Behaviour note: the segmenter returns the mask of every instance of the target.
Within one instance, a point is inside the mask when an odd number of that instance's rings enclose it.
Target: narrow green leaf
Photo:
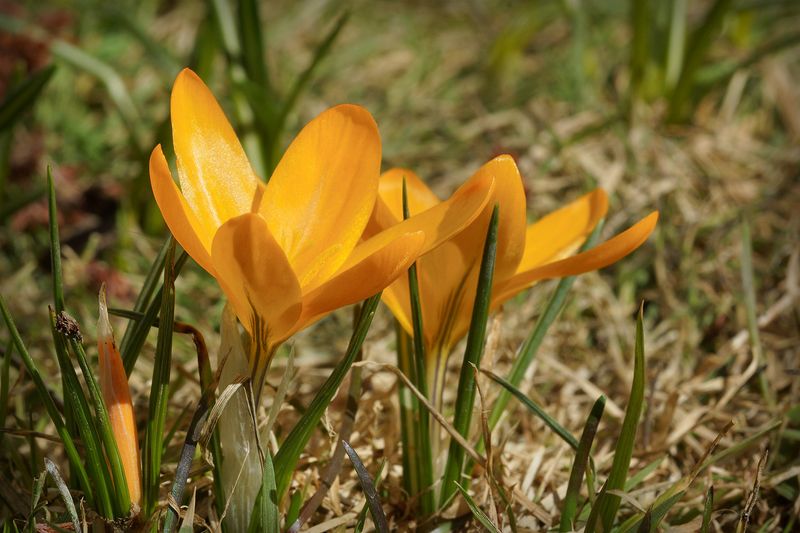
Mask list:
[[[264,457],[262,479],[262,484],[252,511],[247,533],[278,533],[280,530],[280,514],[279,509],[275,473],[272,458],[269,450],[265,450]]]
[[[147,306],[143,318],[130,327],[132,328],[130,341],[128,345],[123,347],[128,351],[124,351],[122,346],[120,352],[126,373],[130,375],[140,354],[152,325],[159,319],[164,297],[164,286],[162,281],[162,286]],[[184,250],[179,256],[175,262],[173,269],[174,277],[178,275],[189,257]],[[174,245],[174,239],[169,238],[170,246]],[[162,273],[163,275],[164,266],[162,266]]]
[[[31,513],[34,514],[39,506],[39,502],[41,498],[42,493],[46,483],[47,474],[44,470],[39,476],[35,477],[34,481],[34,485],[32,489],[31,496]]]
[[[5,422],[8,411],[10,383],[10,363],[14,346],[13,341],[10,339],[6,346],[3,354],[2,363],[0,363],[0,427],[5,427]],[[0,433],[0,446],[4,438],[4,433]]]
[[[172,238],[168,237],[163,243],[155,259],[152,263],[149,269],[144,282],[140,290],[133,308],[133,311],[143,314],[146,310],[152,299],[153,295],[160,285],[163,275],[164,263],[167,252],[171,244]],[[128,323],[119,345],[120,353],[125,354],[129,352],[129,345],[135,329],[135,324]]]
[[[495,204],[487,230],[470,325],[465,352],[460,374],[455,405],[454,427],[464,438],[468,437],[476,391],[474,367],[479,368],[484,349],[492,289],[498,233],[499,206]],[[441,491],[440,506],[444,505],[456,492],[455,482],[460,481],[464,458],[464,449],[451,438]]]
[[[760,339],[757,317],[755,280],[752,261],[752,241],[749,223],[745,217],[741,225],[742,238],[741,269],[741,276],[750,342],[753,356],[759,366],[764,363],[763,349]],[[766,372],[759,372],[758,376],[762,397],[769,408],[774,409],[776,404],[771,385],[768,381]]]
[[[568,430],[561,425],[553,418],[540,406],[504,379],[490,371],[481,368],[481,371],[502,386],[516,398],[527,408],[538,417],[573,449],[578,451],[579,445],[578,439]]]
[[[262,24],[259,9],[259,3],[255,0],[238,0],[238,24],[242,64],[249,79],[259,85],[262,90],[268,89],[268,73],[263,52],[264,42],[261,29]]]
[[[103,452],[100,437],[97,430],[96,421],[90,409],[77,375],[68,355],[66,343],[70,335],[80,335],[76,324],[63,313],[57,317],[50,308],[50,318],[56,355],[64,383],[65,405],[70,405],[80,436],[85,448],[85,456],[88,472],[97,497],[98,511],[103,517],[111,519],[129,511],[116,505],[116,500],[112,500],[113,485]]]
[[[345,355],[319,390],[306,411],[282,444],[274,459],[276,475],[276,483],[279,499],[282,498],[288,488],[293,472],[300,455],[311,437],[318,422],[356,358],[360,350],[373,319],[380,297],[380,293],[364,301]]]
[[[48,207],[49,221],[49,228],[51,259],[51,267],[53,290],[54,307],[57,314],[64,311],[64,298],[62,276],[62,269],[59,232],[57,217],[57,210],[55,189],[51,166],[47,165],[47,172]]]
[[[593,406],[587,419],[579,442],[571,471],[566,494],[562,506],[562,513],[559,530],[561,532],[567,532],[575,529],[574,523],[577,512],[577,502],[586,467],[589,461],[591,449],[604,409],[606,400],[605,396],[600,396]]]
[[[668,120],[673,122],[686,119],[691,112],[692,92],[695,86],[697,73],[707,56],[708,51],[721,28],[725,17],[733,6],[733,0],[716,0],[706,15],[702,23],[690,36],[679,77],[674,89],[669,99]]]
[[[533,361],[548,330],[563,308],[568,294],[577,277],[571,276],[560,280],[553,294],[547,303],[544,310],[537,320],[536,325],[521,347],[518,355],[514,358],[514,362],[508,376],[507,381],[516,388],[520,386],[527,370]],[[508,391],[501,391],[493,406],[488,420],[490,429],[494,428],[504,412],[512,394]],[[601,219],[579,251],[583,252],[593,247],[601,234],[604,221]],[[482,440],[477,451],[483,451],[483,445]]]
[[[330,51],[333,44],[344,27],[349,17],[349,13],[345,12],[337,20],[332,28],[315,50],[312,60],[307,67],[296,79],[283,103],[275,123],[272,151],[270,158],[271,165],[267,170],[271,173],[278,161],[277,154],[280,149],[280,138],[287,119],[302,93],[310,81],[318,66]]]
[[[360,533],[363,531],[366,521],[366,516],[369,509],[369,501],[366,501],[358,515],[356,523],[354,527],[353,533]],[[375,488],[378,489],[382,480],[383,473],[386,465],[386,460],[384,459],[381,463],[375,478]]]
[[[174,288],[175,268],[173,261],[175,247],[173,243],[168,252],[165,261],[164,276],[159,321],[162,326],[158,332],[150,393],[149,412],[145,434],[143,454],[143,508],[144,516],[149,517],[155,509],[159,492],[160,470],[164,444],[163,435],[168,407],[173,328],[163,326],[174,323],[175,292]],[[149,328],[149,323],[145,322],[145,327]]]
[[[649,475],[656,470],[659,465],[663,462],[666,456],[661,456],[648,464],[626,480],[624,489],[627,493],[635,488]]]
[[[711,526],[711,521],[713,512],[714,498],[714,488],[712,484],[708,489],[704,500],[702,520],[700,531],[700,533],[709,533]]]
[[[665,87],[667,91],[672,91],[678,79],[683,62],[686,42],[687,10],[687,0],[673,0],[670,4],[670,15],[668,41],[665,71]]]
[[[68,341],[78,361],[92,401],[97,421],[97,427],[109,465],[114,488],[112,494],[116,501],[116,507],[123,512],[123,516],[127,516],[131,504],[129,491],[119,450],[109,419],[109,415],[98,384],[95,379],[93,370],[90,366],[80,338],[71,335]]]
[[[500,529],[499,529],[480,508],[474,500],[462,486],[458,482],[454,482],[456,487],[465,500],[473,515],[481,524],[488,531],[492,533],[501,533]]]
[[[628,403],[620,434],[616,446],[610,474],[606,482],[606,492],[603,497],[599,498],[596,505],[599,509],[600,517],[604,531],[610,531],[615,519],[620,503],[620,496],[612,494],[608,491],[623,490],[633,452],[638,424],[644,406],[645,372],[644,338],[643,327],[643,305],[639,311],[636,326],[634,374],[633,381]]]
[[[27,350],[6,304],[4,297],[0,294],[0,310],[14,344],[23,361],[27,371],[31,378],[42,402],[61,439],[71,466],[78,478],[79,483],[85,490],[84,495],[90,507],[94,505],[94,493],[82,461],[82,457],[78,452],[73,439],[68,430],[59,412],[35,363]],[[6,352],[9,359],[11,352]]]
[[[55,66],[51,65],[33,73],[23,81],[11,89],[0,104],[0,132],[12,126],[22,115],[26,111],[34,104],[40,94],[51,78],[56,69]]]
[[[413,413],[416,426],[413,433],[417,438],[417,450],[420,456],[414,460],[418,470],[419,487],[418,487],[422,513],[427,516],[435,512],[435,496],[433,490],[433,461],[430,431],[431,427],[427,409],[421,409],[416,402],[417,410]],[[415,262],[408,270],[408,280],[413,331],[413,360],[411,377],[416,388],[424,395],[428,397],[427,385],[426,354],[424,342],[424,330],[417,267]],[[410,216],[407,193],[407,185],[404,177],[402,187],[403,218],[407,220]]]
[[[630,0],[629,7],[633,34],[630,49],[630,93],[629,98],[632,102],[640,95],[641,87],[648,61],[650,49],[649,34],[652,21],[650,2],[646,0]]]
[[[389,529],[387,520],[374,484],[366,468],[353,448],[344,439],[341,442],[356,471],[363,490],[365,494],[369,508],[376,530],[382,533],[388,533]]]
[[[63,479],[57,467],[48,457],[44,459],[47,472],[50,474],[65,505],[69,517],[72,523],[75,532],[81,531],[80,523],[75,505],[70,491]]]
[[[419,494],[419,461],[421,456],[417,451],[419,439],[417,432],[419,426],[416,422],[416,414],[420,409],[419,401],[404,384],[398,383],[398,392],[400,416],[403,471],[403,486],[408,494]],[[396,344],[398,367],[406,376],[414,376],[413,350],[411,338],[395,318]]]

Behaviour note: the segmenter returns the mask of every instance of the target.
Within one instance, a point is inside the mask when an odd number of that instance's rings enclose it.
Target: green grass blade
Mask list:
[[[350,15],[346,12],[338,18],[333,27],[317,47],[310,63],[302,73],[298,76],[287,95],[283,103],[275,123],[270,168],[268,169],[271,173],[278,161],[277,154],[280,149],[280,138],[288,117],[321,62],[328,54],[341,31],[344,27]]]
[[[741,229],[742,234],[741,275],[749,337],[753,356],[759,366],[765,363],[759,331],[756,307],[756,296],[755,279],[752,260],[752,243],[750,226],[746,218],[742,220]],[[762,397],[771,410],[775,409],[776,403],[772,388],[767,377],[767,372],[759,372],[758,376]]]
[[[456,482],[455,485],[458,490],[466,502],[473,515],[484,528],[491,533],[501,533],[497,527],[481,509],[474,500],[460,484]]]
[[[630,19],[633,36],[630,51],[630,88],[629,101],[634,102],[641,93],[642,84],[649,57],[650,48],[649,44],[650,32],[652,21],[650,0],[629,0]]]
[[[711,529],[711,521],[713,512],[714,496],[714,489],[713,485],[709,487],[704,500],[702,520],[700,531],[700,533],[708,533]]]
[[[156,258],[152,263],[137,297],[133,310],[140,313],[144,313],[151,301],[154,293],[159,287],[162,280],[165,258],[172,240],[171,236],[165,240],[160,249]],[[131,338],[134,333],[135,327],[134,323],[128,323],[122,338],[119,344],[120,353],[124,354],[130,351]]]
[[[669,30],[665,74],[665,90],[672,91],[678,79],[683,62],[686,37],[687,9],[687,0],[673,0],[670,4],[670,13]]]
[[[164,285],[162,281],[162,286],[148,305],[145,311],[142,319],[138,321],[132,326],[131,336],[129,344],[125,347],[128,351],[120,351],[126,373],[130,375],[140,354],[152,325],[159,319],[164,296]],[[183,251],[175,262],[173,270],[175,278],[178,275],[188,259],[188,255]],[[169,243],[174,246],[174,240],[170,237]]]
[[[269,81],[264,54],[264,42],[261,29],[262,23],[259,11],[259,4],[257,0],[238,0],[238,24],[242,64],[249,79],[259,85],[261,89],[266,89],[266,96],[270,95]]]
[[[51,273],[54,307],[57,315],[64,311],[65,301],[63,289],[62,266],[57,210],[55,186],[50,165],[48,165],[46,185],[48,204],[48,219],[50,248]],[[61,377],[62,395],[64,402],[64,416],[67,429],[73,434],[77,434],[77,428],[75,423],[74,408],[69,404],[71,396],[65,393],[67,387],[66,376],[62,373]]]
[[[675,87],[670,97],[667,117],[669,121],[678,121],[687,119],[691,111],[692,92],[695,86],[697,73],[705,60],[709,49],[721,28],[725,17],[733,6],[733,0],[716,0],[708,12],[702,23],[691,35],[686,52],[683,59],[683,65]]]
[[[2,361],[0,364],[0,427],[5,427],[5,422],[8,411],[8,405],[10,385],[10,364],[12,356],[12,352],[14,347],[13,341],[9,341],[5,348]],[[4,434],[0,432],[0,445],[4,439]]]
[[[538,319],[534,328],[523,344],[518,355],[515,359],[507,379],[510,384],[518,388],[522,382],[525,374],[533,361],[540,346],[548,330],[563,308],[568,294],[577,277],[565,277],[559,281],[553,294],[547,303],[543,312]],[[507,391],[501,391],[492,408],[488,421],[490,429],[494,428],[504,412],[511,397],[511,393]],[[605,221],[601,220],[594,229],[579,251],[583,252],[591,248],[598,241]],[[484,450],[482,441],[479,446],[478,451]]]
[[[389,533],[389,526],[373,481],[360,458],[353,448],[344,439],[341,442],[357,473],[361,485],[367,500],[367,503],[375,525],[376,530],[381,533]]]
[[[360,533],[363,531],[366,521],[366,516],[369,509],[369,502],[367,501],[363,506],[357,517],[356,523],[353,530],[353,533]],[[375,483],[374,483],[376,490],[380,485],[380,484],[383,479],[383,475],[386,465],[386,461],[384,458],[376,474]]]
[[[646,477],[653,473],[664,460],[667,456],[662,456],[649,463],[635,474],[627,479],[625,485],[624,489],[627,493],[632,490],[642,483]]]
[[[527,408],[538,417],[573,449],[576,450],[579,448],[579,441],[572,433],[561,425],[553,418],[540,406],[504,379],[490,371],[481,369],[481,371],[502,386],[523,404]]]
[[[420,425],[415,422],[416,414],[421,409],[418,399],[400,382],[398,388],[398,393],[400,416],[403,472],[403,485],[406,492],[411,495],[419,493],[419,461],[420,455],[417,451],[417,444],[419,440],[416,431]],[[398,363],[398,368],[407,376],[414,375],[413,364],[412,343],[411,338],[395,319],[396,341],[396,347]]]
[[[121,509],[112,498],[113,484],[106,463],[96,425],[96,420],[92,414],[74,368],[68,356],[67,345],[70,336],[79,334],[76,324],[62,313],[57,319],[51,308],[50,318],[56,355],[64,383],[64,403],[70,407],[84,447],[88,473],[97,498],[98,511],[103,517],[111,519],[124,513],[129,509]]]
[[[114,489],[112,493],[116,501],[116,507],[123,512],[123,516],[127,516],[131,505],[130,496],[122,462],[114,433],[110,423],[107,409],[100,390],[80,339],[72,335],[69,339],[69,343],[80,365],[94,409],[97,421],[97,429],[104,447],[113,482]]]
[[[570,475],[566,494],[562,506],[562,513],[559,530],[561,532],[567,532],[575,529],[574,521],[577,513],[577,502],[586,467],[589,461],[591,449],[604,409],[606,400],[605,396],[600,396],[596,401],[591,410],[586,422],[580,439]]]
[[[275,473],[272,458],[269,451],[265,449],[264,460],[262,467],[263,471],[262,478],[262,483],[252,512],[250,522],[248,528],[248,533],[278,533],[280,530],[280,514],[279,509]]]
[[[468,437],[476,391],[474,368],[479,368],[484,349],[491,297],[498,233],[499,206],[495,204],[487,230],[470,325],[465,352],[460,374],[455,405],[454,426],[457,432],[466,438]],[[461,480],[461,474],[464,461],[464,449],[451,438],[441,489],[440,506],[444,505],[457,491],[455,483]]]
[[[0,294],[0,310],[16,349],[20,355],[27,370],[55,428],[61,439],[72,468],[78,478],[79,483],[84,489],[88,505],[93,506],[94,500],[92,487],[81,457],[77,450],[72,436],[68,431],[63,419],[60,414],[35,363],[26,348],[19,332],[7,306],[4,297]],[[7,351],[6,359],[10,359],[10,351]]]
[[[53,290],[53,296],[54,306],[56,314],[61,313],[65,308],[62,275],[62,268],[60,244],[57,214],[56,196],[51,166],[47,165],[47,172],[48,207],[49,219],[49,228],[51,259],[51,266]]]
[[[370,326],[380,299],[380,293],[364,300],[345,355],[319,390],[306,411],[282,444],[274,459],[276,475],[276,483],[279,499],[282,498],[288,488],[292,475],[300,455],[311,437],[316,426],[340,385],[359,353]]]
[[[435,511],[435,496],[433,490],[433,464],[431,438],[430,431],[431,427],[427,409],[421,409],[416,402],[417,410],[413,413],[416,424],[413,434],[417,439],[416,445],[419,457],[413,458],[417,468],[419,484],[418,488],[422,512],[426,517]],[[413,355],[410,375],[414,384],[421,393],[428,397],[427,385],[426,356],[422,310],[417,267],[415,262],[408,270],[408,279],[413,330]],[[405,220],[410,217],[408,202],[406,181],[404,177],[402,187],[403,216]]]
[[[616,446],[610,474],[606,482],[606,493],[597,501],[600,517],[604,531],[610,531],[615,519],[620,503],[620,496],[612,494],[608,491],[623,490],[633,452],[638,424],[644,405],[645,375],[645,363],[643,321],[643,307],[640,307],[636,325],[634,375],[629,399],[620,434]]]
[[[14,87],[8,93],[0,104],[0,132],[12,126],[35,102],[51,78],[56,69],[55,66],[51,65],[31,74],[30,76]]]
[[[74,529],[77,532],[81,531],[80,523],[74,501],[68,487],[64,481],[56,465],[48,458],[44,458],[46,470],[52,478],[56,486],[58,491],[61,496]]]
[[[171,363],[173,328],[169,327],[174,321],[175,289],[174,291],[175,268],[173,261],[175,249],[174,243],[168,251],[165,263],[159,323],[162,325],[158,330],[152,381],[149,397],[149,409],[142,456],[143,511],[145,517],[149,517],[155,509],[159,492],[160,470],[164,444],[163,437],[169,398],[169,383]]]

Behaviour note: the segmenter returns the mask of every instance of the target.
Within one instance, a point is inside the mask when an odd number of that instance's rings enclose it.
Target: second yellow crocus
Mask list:
[[[417,265],[427,361],[428,390],[436,403],[440,405],[446,363],[453,346],[468,332],[486,231],[493,206],[499,203],[499,225],[491,307],[493,311],[514,295],[541,280],[576,275],[608,266],[624,257],[643,244],[655,227],[658,216],[657,212],[652,213],[622,233],[586,252],[573,255],[606,213],[608,205],[606,193],[599,188],[528,226],[526,219],[526,202],[522,179],[514,161],[510,156],[504,155],[492,160],[479,169],[472,179],[490,175],[495,179],[494,193],[483,212],[469,227],[419,259]],[[406,169],[392,169],[381,176],[379,199],[370,226],[374,232],[390,227],[402,220],[402,183],[406,181],[409,209],[412,215],[436,207],[441,202],[418,176]],[[406,332],[413,334],[407,277],[401,277],[383,292],[383,299]]]
[[[384,289],[420,256],[461,231],[481,213],[494,187],[490,176],[461,189],[457,198],[360,241],[377,199],[381,156],[380,138],[376,124],[367,110],[355,105],[340,105],[323,112],[302,129],[278,164],[267,185],[256,176],[235,133],[213,95],[195,73],[187,69],[178,74],[171,94],[171,117],[180,190],[174,181],[160,145],[153,150],[150,161],[150,179],[155,198],[171,233],[196,262],[216,278],[252,338],[250,364],[255,390],[260,390],[269,361],[276,347],[296,332],[335,309],[364,299]]]

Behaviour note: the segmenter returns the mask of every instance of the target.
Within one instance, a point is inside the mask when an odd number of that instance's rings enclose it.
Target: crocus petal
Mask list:
[[[164,218],[172,234],[185,250],[200,266],[213,275],[214,271],[210,254],[211,245],[216,228],[209,219],[198,218],[188,205],[186,200],[177,187],[173,179],[160,144],[153,151],[150,158],[149,167],[151,185],[155,199]]]
[[[413,172],[407,169],[399,168],[393,168],[381,175],[379,186],[379,196],[389,209],[396,222],[403,220],[402,199],[402,192],[403,182],[405,179],[410,215],[412,216],[428,209],[440,203],[439,199],[421,179]]]
[[[468,326],[471,314],[472,300],[464,295],[474,293],[488,223],[494,203],[500,203],[497,267],[502,264],[501,272],[513,272],[520,260],[524,247],[525,217],[525,198],[521,177],[511,156],[499,156],[482,166],[450,199],[392,227],[389,231],[407,227],[414,221],[418,224],[451,203],[467,212],[464,197],[467,191],[482,190],[486,195],[480,213],[472,217],[470,222],[445,236],[442,232],[426,246],[424,255],[418,261],[418,268],[425,341],[430,352],[448,352],[444,347],[458,340]],[[383,300],[407,332],[411,333],[408,281],[401,277],[384,292]],[[384,198],[395,205],[386,208],[387,212],[398,212],[397,203],[402,201],[395,193]],[[428,239],[435,234],[429,227],[420,225]],[[448,213],[444,219],[451,223],[454,217]],[[374,214],[373,222],[380,219]]]
[[[395,237],[384,232],[358,245],[352,255],[337,273],[322,285],[304,297],[304,305],[303,314],[296,329],[301,329],[333,310],[365,299],[381,291],[399,277],[404,274],[420,253],[425,241],[425,234],[419,230]]]
[[[527,228],[525,250],[521,261],[518,267],[518,272],[530,270],[545,263],[563,258],[572,253],[582,244],[598,223],[606,214],[608,207],[608,201],[606,193],[601,189],[596,189],[571,203],[545,216]]]
[[[189,205],[198,217],[211,220],[217,226],[234,217],[252,210],[253,202],[263,185],[253,171],[238,138],[213,95],[199,77],[189,69],[184,69],[178,76],[174,84],[171,96],[171,116],[174,144],[181,189]]]
[[[499,205],[499,212],[497,246],[494,276],[498,279],[502,279],[514,273],[524,253],[526,224],[526,198],[522,178],[513,158],[508,155],[501,155],[484,164],[476,173],[475,177],[492,176],[496,182],[492,198],[477,221],[465,231],[458,236],[459,246],[468,254],[474,254],[477,258],[481,256],[489,222],[495,204]]]
[[[425,239],[420,254],[425,254],[469,228],[478,217],[483,213],[495,190],[495,175],[487,172],[478,172],[469,180],[456,190],[448,200],[434,204],[429,208],[419,213],[412,212],[412,216],[408,219],[394,223],[394,214],[383,216],[373,214],[372,222],[365,232],[364,237],[372,237],[379,230],[387,234],[387,240],[409,232],[424,231]],[[397,211],[397,202],[401,203],[398,211],[402,214],[402,198],[395,195],[388,198],[394,205],[388,206],[382,197],[375,204],[383,203],[390,214]]]
[[[495,286],[495,293],[493,297],[493,306],[497,306],[515,294],[541,280],[545,279],[572,276],[603,268],[616,262],[635,250],[644,243],[655,228],[658,218],[658,212],[653,212],[622,233],[586,252],[525,271],[520,272],[500,286]]]
[[[258,205],[258,211],[266,220],[276,240],[285,252],[303,287],[312,287],[319,284],[339,269],[349,256],[362,234],[375,202],[380,170],[381,148],[378,129],[371,115],[363,108],[353,105],[340,105],[325,111],[305,126],[292,143],[278,165]]]
[[[98,345],[99,379],[102,397],[108,413],[109,422],[119,453],[131,502],[138,505],[141,498],[141,487],[138,439],[131,397],[127,377],[120,354],[116,347],[108,315],[105,293],[105,285],[102,286],[99,297],[99,313],[97,341]]]
[[[258,214],[248,213],[230,220],[220,227],[213,241],[211,254],[218,281],[233,305],[237,315],[244,326],[260,343],[272,346],[284,338],[286,332],[292,328],[300,315],[302,308],[300,286],[284,253],[271,234],[264,219]]]

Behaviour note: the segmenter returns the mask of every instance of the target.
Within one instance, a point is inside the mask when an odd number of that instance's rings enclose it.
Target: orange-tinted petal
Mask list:
[[[338,272],[321,286],[304,296],[304,304],[303,315],[298,324],[297,330],[306,326],[333,310],[360,301],[373,295],[384,289],[396,279],[405,274],[410,266],[419,255],[425,240],[424,232],[417,231],[401,235],[397,237],[382,233],[358,245],[351,256]]]
[[[478,172],[469,180],[456,190],[448,200],[434,204],[429,208],[406,219],[391,225],[394,215],[378,220],[373,214],[373,222],[365,233],[364,237],[371,237],[379,230],[387,234],[386,238],[390,240],[395,236],[417,231],[423,231],[426,238],[419,254],[425,254],[470,227],[473,223],[484,211],[495,189],[495,179],[493,174]],[[397,205],[386,207],[390,212],[397,212]],[[402,214],[402,198],[399,197],[400,210]],[[384,202],[380,198],[377,203]],[[397,197],[389,198],[396,201]]]
[[[341,105],[325,111],[305,126],[292,143],[278,165],[258,205],[258,211],[266,220],[276,240],[285,252],[303,288],[317,286],[340,268],[350,254],[361,236],[374,205],[377,193],[381,154],[380,136],[374,120],[365,109],[354,105]]]
[[[116,347],[108,315],[105,294],[105,286],[102,286],[99,297],[99,314],[97,338],[98,347],[99,379],[102,397],[108,413],[109,422],[119,453],[131,502],[138,505],[141,499],[141,485],[138,438],[128,380],[120,355]]]
[[[212,246],[212,260],[217,273],[217,279],[231,302],[242,324],[254,336],[263,337],[266,329],[266,338],[257,339],[263,344],[271,347],[284,338],[286,332],[292,328],[299,317],[302,309],[300,286],[284,253],[269,231],[266,223],[259,214],[248,213],[227,221],[216,233]]]
[[[494,203],[500,203],[500,215],[496,272],[513,272],[520,260],[524,247],[525,217],[525,197],[521,177],[511,156],[499,156],[482,166],[450,199],[392,227],[389,231],[401,228],[416,220],[418,224],[451,204],[460,206],[466,212],[464,196],[468,191],[484,191],[487,195],[479,214],[466,224],[442,238],[443,232],[439,232],[439,239],[433,240],[429,235],[437,235],[424,225],[416,226],[426,232],[425,254],[417,261],[425,339],[429,352],[448,352],[437,347],[455,343],[468,328],[486,232]],[[383,299],[403,327],[411,334],[409,299],[407,280],[401,277],[385,291]],[[402,204],[402,198],[395,194],[386,196],[387,200]],[[395,205],[386,208],[387,212],[397,212],[399,208]],[[440,216],[445,220],[455,218],[445,212]],[[379,220],[373,214],[373,221]]]
[[[210,254],[211,244],[215,230],[209,219],[198,218],[192,211],[173,180],[167,163],[160,145],[153,150],[150,159],[149,166],[151,186],[156,201],[167,225],[175,238],[192,258],[205,270],[214,275],[214,271]]]
[[[538,221],[527,227],[525,250],[517,271],[521,272],[532,269],[544,263],[560,259],[574,252],[585,240],[593,230],[597,224],[606,214],[608,206],[607,194],[601,189],[596,189],[573,202],[543,217]]]
[[[174,144],[181,187],[184,196],[197,217],[210,220],[217,226],[236,216],[251,211],[256,193],[264,186],[253,171],[238,138],[213,95],[199,77],[189,69],[184,69],[175,80],[171,97],[171,116]]]
[[[655,228],[658,218],[658,212],[653,212],[622,233],[586,252],[518,273],[502,285],[496,285],[492,303],[495,307],[518,292],[532,285],[536,282],[545,279],[572,276],[591,271],[611,265],[632,252],[644,243]]]
[[[524,252],[526,224],[526,198],[521,175],[512,157],[508,155],[501,155],[484,164],[476,173],[475,177],[491,176],[495,182],[494,194],[477,221],[465,231],[458,236],[459,245],[466,253],[481,257],[489,221],[495,204],[499,204],[499,212],[495,275],[495,279],[501,279],[515,272]]]
[[[379,196],[389,209],[396,222],[403,220],[402,197],[403,180],[406,182],[409,210],[411,217],[440,203],[439,199],[417,175],[408,169],[394,168],[380,175]]]

